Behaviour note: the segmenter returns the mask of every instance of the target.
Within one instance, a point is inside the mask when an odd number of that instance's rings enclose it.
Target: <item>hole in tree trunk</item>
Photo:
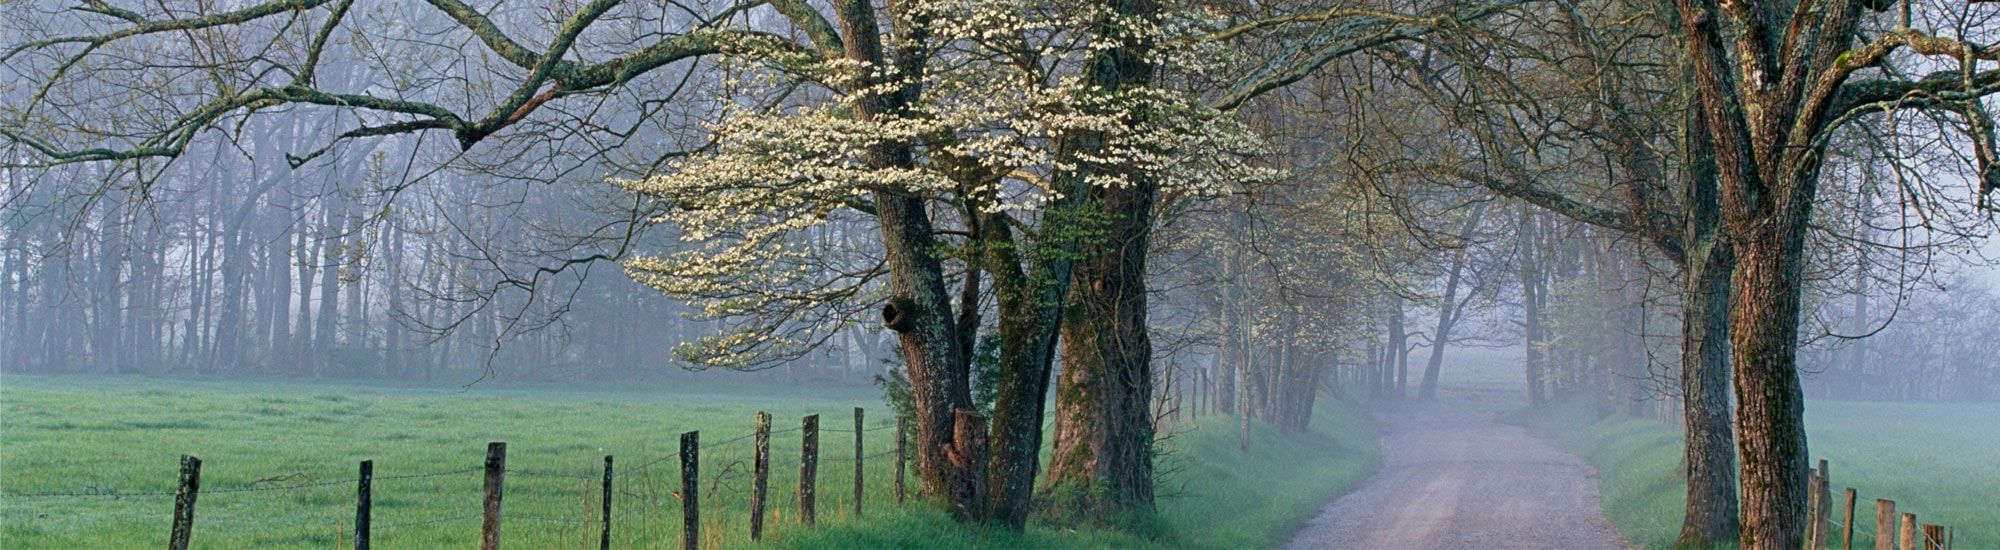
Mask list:
[[[906,332],[913,327],[914,322],[911,318],[912,305],[907,298],[897,297],[887,302],[881,309],[884,325],[888,328],[899,333]]]

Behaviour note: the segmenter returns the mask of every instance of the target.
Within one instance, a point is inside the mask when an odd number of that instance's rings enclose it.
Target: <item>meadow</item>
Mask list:
[[[1875,499],[1896,500],[1898,511],[1915,513],[1919,521],[1956,527],[1956,544],[1963,548],[2000,548],[2000,508],[1994,501],[2000,487],[2000,403],[1915,403],[1836,401],[1808,401],[1806,412],[1808,439],[1814,460],[1829,461],[1830,487],[1838,510],[1847,487],[1858,489],[1855,548],[1874,548]],[[1681,431],[1657,420],[1614,417],[1600,419],[1582,402],[1565,402],[1517,417],[1525,423],[1548,429],[1600,470],[1602,508],[1628,541],[1649,548],[1671,548],[1684,514],[1686,482],[1680,476]],[[1839,529],[1829,528],[1831,547],[1840,545]],[[1836,511],[1829,520],[1838,522],[1844,512]]]
[[[603,457],[615,455],[614,547],[676,547],[680,538],[678,438],[683,431],[701,430],[702,546],[711,548],[747,546],[752,417],[759,410],[773,414],[772,469],[764,546],[1081,547],[1235,547],[1272,545],[1285,539],[1323,503],[1352,487],[1380,464],[1373,430],[1357,407],[1323,398],[1311,435],[1285,436],[1258,424],[1250,454],[1238,450],[1234,418],[1214,417],[1163,424],[1159,511],[1125,529],[1040,524],[1020,534],[956,524],[926,501],[897,504],[891,493],[893,417],[875,388],[714,383],[617,387],[527,387],[498,385],[416,387],[297,381],[221,381],[139,377],[8,377],[0,380],[0,540],[5,548],[160,546],[168,531],[179,454],[196,454],[204,461],[194,540],[199,548],[321,548],[350,542],[357,462],[374,460],[373,541],[382,548],[470,547],[478,541],[483,459],[487,441],[508,441],[502,538],[510,547],[595,548]],[[798,515],[799,423],[806,414],[821,414],[817,525],[803,526]],[[853,511],[853,407],[866,407],[864,495],[860,514]]]

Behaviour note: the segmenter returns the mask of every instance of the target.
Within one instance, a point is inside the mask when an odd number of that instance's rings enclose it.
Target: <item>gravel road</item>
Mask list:
[[[1383,426],[1384,468],[1363,487],[1331,504],[1286,546],[1293,549],[1618,549],[1624,546],[1614,527],[1600,514],[1597,473],[1588,463],[1549,440],[1520,427],[1499,422],[1493,413],[1446,405],[1401,404],[1377,409],[1375,415]]]

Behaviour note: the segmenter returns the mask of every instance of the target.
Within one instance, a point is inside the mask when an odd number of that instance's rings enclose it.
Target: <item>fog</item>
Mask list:
[[[287,507],[221,497],[227,545],[366,545],[367,496],[354,516],[312,491],[350,482],[351,460],[453,465],[480,444],[513,441],[535,495],[518,539],[531,546],[741,546],[781,518],[797,546],[1376,547],[1800,546],[1825,540],[1836,482],[1952,525],[1992,524],[1970,497],[2000,481],[1962,456],[1989,456],[2000,393],[2000,145],[1992,118],[2000,8],[1955,2],[1840,2],[1743,10],[1732,2],[1050,2],[999,0],[510,3],[323,1],[134,5],[0,1],[0,411],[0,547],[158,545],[130,510],[46,503],[128,494],[178,499],[169,546],[185,548],[200,460],[184,459],[180,484],[147,469],[179,454],[223,463],[219,495],[297,490]],[[488,501],[480,530],[439,527],[397,542],[409,547],[497,545],[503,446],[479,468],[397,471],[412,480],[482,471]],[[833,530],[813,527],[820,414],[855,466]],[[766,511],[773,410],[800,435],[794,508]],[[440,523],[472,518],[441,488],[409,506]],[[674,488],[645,468],[615,487],[612,456],[683,468]],[[621,490],[651,518],[614,538],[611,503]],[[1575,527],[1556,534],[1493,520],[1495,508]],[[861,506],[902,506],[905,489],[933,505],[877,522]],[[275,527],[306,515],[342,518],[298,533]],[[585,495],[549,480],[598,480]],[[717,515],[700,521],[702,481]]]

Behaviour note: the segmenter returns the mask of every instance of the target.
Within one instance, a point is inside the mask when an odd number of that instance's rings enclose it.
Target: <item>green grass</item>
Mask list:
[[[536,548],[594,547],[602,456],[616,455],[615,547],[671,547],[680,537],[678,434],[702,429],[701,497],[704,547],[737,547],[747,542],[749,439],[755,410],[768,410],[776,417],[767,541],[778,546],[1028,547],[1267,546],[1282,540],[1329,499],[1351,487],[1379,462],[1372,434],[1358,409],[1326,401],[1312,435],[1288,439],[1260,424],[1248,457],[1237,450],[1234,425],[1221,418],[1174,424],[1162,465],[1160,514],[1135,532],[1036,526],[1021,534],[957,525],[930,504],[895,505],[890,494],[893,460],[880,456],[867,461],[864,515],[852,514],[852,407],[867,407],[866,454],[890,450],[893,420],[873,388],[717,384],[627,388],[479,386],[418,388],[311,382],[236,382],[130,377],[8,377],[0,383],[0,491],[12,495],[0,500],[0,548],[159,546],[167,534],[172,497],[155,493],[172,491],[179,453],[194,453],[204,460],[195,538],[201,547],[324,547],[345,541],[352,520],[355,467],[362,458],[375,460],[374,539],[385,548],[469,547],[478,539],[482,462],[486,441],[509,442],[503,537],[510,546]],[[796,498],[800,416],[821,413],[818,526],[800,526]],[[110,490],[120,496],[30,496]]]
[[[1166,546],[1181,548],[1255,548],[1281,545],[1328,502],[1350,490],[1379,467],[1381,458],[1373,428],[1357,405],[1322,398],[1316,410],[1311,433],[1290,437],[1263,423],[1253,423],[1252,448],[1246,455],[1239,447],[1240,429],[1234,417],[1208,417],[1162,428],[1171,431],[1166,451],[1156,459],[1160,472],[1158,515],[1135,530],[1147,539],[1106,536],[1103,532],[1032,529],[1022,536],[1002,535],[977,540],[952,530],[954,526],[920,518],[898,518],[788,534],[782,541],[797,547],[881,547],[924,548],[969,546],[1039,548]]]
[[[2000,508],[1994,505],[1994,495],[2000,495],[2000,421],[2000,403],[1912,403],[1813,401],[1807,404],[1808,439],[1815,459],[1828,459],[1836,508],[1846,487],[1858,489],[1855,547],[1873,547],[1874,499],[1896,500],[1899,511],[1916,513],[1920,522],[1956,526],[1957,544],[1967,548],[2000,548]],[[1682,437],[1679,429],[1651,419],[1599,418],[1580,402],[1563,402],[1540,411],[1517,416],[1522,422],[1557,432],[1561,440],[1600,470],[1602,508],[1628,541],[1651,548],[1671,547],[1684,513],[1686,484],[1679,474]]]

